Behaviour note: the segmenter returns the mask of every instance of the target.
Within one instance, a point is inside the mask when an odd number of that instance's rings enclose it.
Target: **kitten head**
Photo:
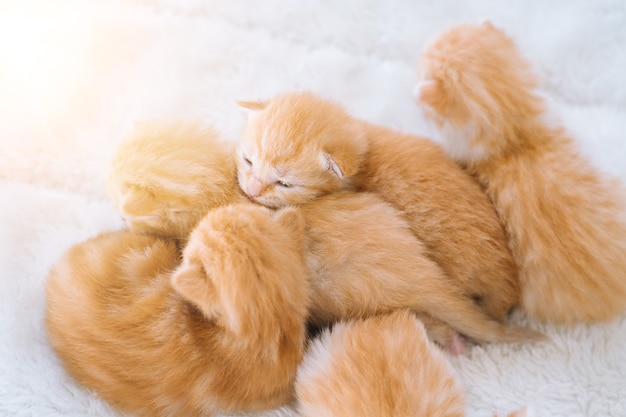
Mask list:
[[[172,285],[177,292],[194,305],[208,318],[237,334],[258,334],[263,337],[276,336],[276,323],[294,321],[294,327],[302,324],[308,308],[308,284],[303,255],[304,251],[305,227],[304,220],[296,208],[287,208],[275,213],[264,207],[250,203],[242,203],[219,208],[209,212],[193,231],[183,253],[183,261],[172,277]]]
[[[295,387],[301,417],[334,416],[379,416],[412,417],[419,416],[462,417],[466,410],[466,395],[456,373],[445,355],[428,340],[424,327],[409,311],[397,310],[388,314],[373,315],[364,319],[339,322],[310,343],[304,358],[298,370]]]
[[[345,187],[358,169],[366,149],[365,137],[358,123],[339,106],[309,93],[305,92],[280,95],[266,102],[239,102],[248,112],[248,121],[242,135],[237,155],[237,167],[239,186],[248,197],[265,206],[274,208],[305,203],[317,197],[337,191]]]
[[[517,145],[517,132],[523,124],[543,111],[541,100],[534,93],[537,82],[528,62],[521,57],[513,41],[503,32],[486,22],[480,25],[462,25],[456,26],[443,33],[427,46],[418,63],[418,80],[414,92],[415,101],[423,108],[426,117],[432,120],[442,130],[444,144],[452,157],[461,162],[479,161],[510,147]]]
[[[216,132],[196,122],[181,122],[177,123],[152,123],[138,125],[129,138],[120,145],[112,160],[107,181],[107,190],[114,204],[133,232],[157,234],[165,237],[186,238],[191,230],[209,209],[234,202],[237,192],[234,159],[234,144],[221,140]]]

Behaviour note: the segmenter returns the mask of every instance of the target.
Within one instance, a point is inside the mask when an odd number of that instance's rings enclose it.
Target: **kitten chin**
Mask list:
[[[468,172],[475,176],[490,197],[507,232],[509,243],[518,266],[521,286],[521,307],[532,316],[543,321],[566,323],[602,321],[611,320],[626,311],[626,282],[623,277],[626,266],[626,246],[625,191],[623,185],[601,173],[580,155],[575,143],[562,126],[556,126],[546,111],[547,107],[537,89],[537,76],[507,34],[487,22],[480,25],[458,25],[440,34],[422,54],[417,69],[422,78],[436,81],[422,85],[417,101],[441,125],[450,126],[442,132],[450,155],[464,164]],[[476,127],[478,134],[470,139],[458,134],[467,125]],[[476,158],[476,150],[482,148],[480,157]]]
[[[444,120],[441,124],[440,129],[440,135],[443,139],[441,143],[443,148],[452,159],[462,164],[479,162],[489,157],[489,150],[478,141],[475,140],[479,133],[477,128],[471,124],[460,126],[454,125]]]

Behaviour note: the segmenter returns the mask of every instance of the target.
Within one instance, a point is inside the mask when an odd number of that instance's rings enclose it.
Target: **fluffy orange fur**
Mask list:
[[[115,206],[132,230],[141,233],[151,233],[166,237],[186,239],[193,228],[210,209],[232,203],[246,200],[239,190],[236,181],[234,155],[234,144],[220,138],[217,132],[197,121],[153,122],[138,124],[130,136],[120,144],[112,159],[107,179],[107,191]]]
[[[341,319],[363,316],[400,307],[410,307],[421,314],[433,339],[455,353],[464,351],[464,343],[455,330],[480,341],[518,341],[525,337],[535,339],[538,335],[526,329],[507,328],[487,317],[455,287],[436,264],[426,257],[426,249],[411,233],[406,223],[393,208],[374,195],[355,195],[347,193],[328,197],[317,203],[312,203],[303,208],[307,226],[307,259],[315,291],[311,320],[315,325],[324,326]],[[138,135],[135,141],[144,147],[155,139],[162,153],[172,147],[175,152],[178,135],[188,143],[184,153],[174,153],[169,156],[170,165],[178,167],[193,166],[193,160],[188,161],[189,155],[198,155],[200,148],[195,150],[191,141],[202,132],[196,125],[177,125],[178,129],[185,127],[186,135],[173,134],[172,128],[154,131],[155,136]],[[124,172],[135,177],[141,175],[154,183],[164,182],[158,172],[162,165],[140,166],[127,163],[136,159],[130,151],[119,156],[119,160],[126,162]],[[180,168],[176,173],[177,183],[194,183],[194,173],[185,178],[186,171]],[[272,246],[271,236],[257,238]],[[227,171],[219,175],[227,186],[231,183],[225,179]],[[136,148],[135,152],[144,151],[143,159],[149,155],[146,149]],[[159,208],[159,200],[154,200],[154,210],[166,211]],[[225,153],[208,158],[215,162]],[[211,200],[209,195],[204,198],[218,204],[220,199]],[[173,204],[166,200],[163,204],[167,208]],[[194,193],[187,200],[198,198]],[[371,218],[376,218],[378,223],[372,223]],[[234,172],[230,172],[234,182]],[[198,135],[191,135],[195,131]]]
[[[142,125],[130,139],[119,148],[109,178],[109,189],[113,197],[123,202],[121,209],[134,232],[153,233],[168,237],[186,238],[185,233],[196,223],[198,214],[207,207],[214,207],[233,199],[232,189],[236,187],[236,176],[233,169],[234,160],[227,144],[220,141],[215,132],[208,130],[197,123],[180,121],[176,123]],[[464,340],[451,328],[444,323],[423,313],[422,317],[427,322],[430,334],[452,352],[461,353],[464,349]],[[329,317],[342,318],[334,309]],[[167,177],[168,172],[172,173],[173,181]],[[208,161],[198,161],[200,155]],[[368,313],[376,308],[365,308]],[[195,210],[194,205],[204,209]],[[163,157],[167,159],[167,163],[162,162]],[[240,194],[234,197],[246,198]],[[196,169],[186,169],[195,165]]]
[[[73,247],[52,270],[47,285],[47,327],[50,341],[69,373],[118,409],[142,416],[211,416],[219,412],[254,411],[277,407],[292,400],[294,377],[303,354],[309,294],[301,248],[289,233],[280,216],[271,216],[264,207],[248,204],[230,206],[210,212],[193,232],[181,259],[175,244],[170,240],[124,231],[103,234]],[[260,236],[272,240],[267,246]]]
[[[307,241],[305,252],[312,285],[311,321],[317,325],[329,325],[339,320],[364,317],[381,312],[387,312],[400,308],[409,308],[447,324],[457,331],[478,341],[497,342],[534,340],[541,339],[541,335],[529,329],[505,326],[489,316],[474,303],[446,276],[438,265],[427,257],[425,247],[413,234],[407,223],[396,209],[376,195],[368,193],[337,192],[314,200],[298,207],[306,224],[306,236],[298,237]],[[455,340],[452,333],[439,334],[440,327],[435,325],[432,331],[433,338],[446,347],[452,347]]]
[[[414,233],[425,246],[426,256],[435,261],[445,274],[463,290],[466,297],[476,299],[492,317],[502,320],[518,301],[519,289],[515,265],[502,228],[492,204],[475,180],[444,154],[438,145],[428,140],[370,124],[350,116],[338,105],[307,92],[280,95],[264,103],[248,102],[240,103],[249,110],[250,116],[241,138],[237,159],[239,185],[250,198],[261,204],[271,207],[301,204],[324,195],[347,189],[375,192],[401,212]]]
[[[401,310],[391,314],[372,317],[365,320],[339,323],[311,343],[297,375],[296,392],[300,414],[304,417],[358,416],[365,417],[378,417],[383,416],[406,417],[421,416],[462,417],[465,413],[465,393],[454,372],[443,354],[427,338],[422,323],[406,311]]]
[[[418,68],[419,81],[416,88],[416,99],[431,119],[441,128],[448,153],[478,179],[492,200],[505,227],[520,274],[522,307],[533,316],[544,321],[566,323],[609,320],[626,311],[626,204],[622,186],[599,172],[579,153],[573,140],[562,127],[554,127],[545,122],[545,104],[536,92],[537,78],[510,38],[505,33],[487,22],[481,25],[462,25],[454,27],[438,36],[422,54]]]
[[[311,343],[298,371],[295,388],[301,417],[341,417],[345,416],[376,417],[384,416],[405,417],[460,417],[465,415],[466,394],[453,369],[445,356],[427,338],[422,323],[406,310],[399,310],[386,315],[380,315],[361,320],[340,322]],[[527,417],[527,408],[508,414],[508,417]]]

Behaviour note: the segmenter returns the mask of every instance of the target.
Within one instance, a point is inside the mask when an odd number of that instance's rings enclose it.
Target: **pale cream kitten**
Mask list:
[[[310,321],[317,325],[328,325],[343,319],[366,317],[375,313],[386,312],[400,308],[409,308],[445,323],[460,333],[478,341],[489,342],[522,341],[543,339],[540,334],[526,328],[505,326],[489,316],[467,297],[455,283],[447,277],[439,266],[427,257],[426,248],[413,234],[407,223],[399,212],[375,194],[365,193],[339,192],[315,199],[298,207],[306,226],[306,236],[297,236],[297,240],[306,239],[305,251],[312,289]],[[437,326],[433,331],[434,339],[454,351],[454,335],[449,333],[440,341]],[[304,229],[297,227],[297,234]]]
[[[203,125],[198,121],[178,121],[174,122],[153,122],[138,124],[130,136],[119,145],[111,162],[107,179],[107,191],[116,208],[133,231],[141,233],[151,233],[166,237],[185,239],[196,224],[210,209],[232,203],[246,200],[239,190],[235,178],[234,144],[222,139],[216,131]]]
[[[491,203],[477,182],[446,156],[437,144],[425,139],[404,134],[356,119],[336,104],[306,92],[280,95],[266,102],[244,102],[239,104],[249,109],[249,120],[243,132],[237,158],[239,185],[250,198],[259,203],[271,207],[300,204],[345,189],[353,189],[376,192],[401,212],[415,235],[424,243],[426,256],[435,261],[447,276],[461,288],[466,297],[474,299],[494,318],[502,320],[518,302],[519,290],[516,268],[502,227]]]
[[[374,316],[366,319],[338,323],[310,344],[297,374],[295,388],[299,411],[302,417],[343,417],[348,416],[371,417],[391,416],[396,417],[461,417],[465,415],[466,403],[466,394],[454,370],[443,353],[427,339],[422,323],[406,310],[399,310],[390,314]],[[527,408],[509,414],[509,417],[526,417]]]
[[[599,172],[581,154],[565,128],[551,126],[545,122],[545,102],[536,92],[537,78],[510,38],[502,31],[487,22],[481,25],[459,25],[439,35],[422,54],[418,67],[419,79],[416,99],[428,116],[443,130],[447,151],[481,183],[492,200],[507,231],[509,241],[519,269],[521,286],[521,306],[534,317],[545,321],[567,323],[610,320],[626,311],[626,204],[623,187]]]
[[[302,253],[302,242],[297,242],[292,235],[293,224],[283,225],[280,216],[270,217],[264,208],[250,204],[216,209],[209,213],[193,232],[181,259],[173,240],[123,231],[103,234],[75,246],[52,269],[47,285],[47,328],[50,341],[66,369],[75,379],[121,411],[147,417],[206,416],[235,411],[256,411],[278,407],[292,401],[294,378],[305,347],[305,323],[308,310],[309,291]]]

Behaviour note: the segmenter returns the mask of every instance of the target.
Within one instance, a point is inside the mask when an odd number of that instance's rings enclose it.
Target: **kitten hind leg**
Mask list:
[[[433,317],[425,313],[415,312],[415,316],[422,322],[424,326],[429,339],[451,354],[457,356],[466,352],[466,339],[458,332],[444,322]]]
[[[415,287],[413,310],[430,314],[433,318],[443,321],[462,334],[480,342],[520,342],[545,340],[547,336],[528,328],[516,326],[508,326],[490,317],[476,304],[469,298],[463,295],[462,291],[453,284],[440,276],[432,276],[422,275],[419,280],[422,284]]]

